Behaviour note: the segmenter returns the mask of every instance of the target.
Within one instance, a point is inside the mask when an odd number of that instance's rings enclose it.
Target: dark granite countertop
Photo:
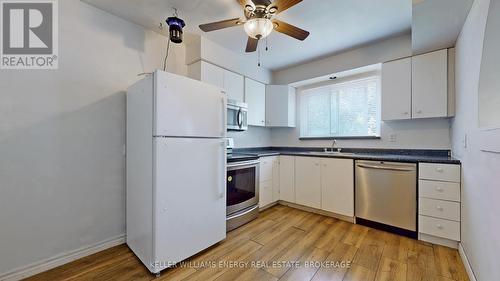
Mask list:
[[[342,150],[343,154],[329,154],[323,153],[323,148],[273,147],[265,147],[263,148],[251,148],[235,149],[238,153],[252,154],[260,157],[264,157],[282,155],[320,157],[341,158],[359,160],[388,161],[396,162],[425,163],[458,164],[462,163],[459,160],[449,156],[449,150],[424,150],[402,149],[366,149],[344,148]]]

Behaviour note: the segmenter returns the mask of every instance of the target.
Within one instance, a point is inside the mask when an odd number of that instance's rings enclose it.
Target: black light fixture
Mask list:
[[[168,17],[166,21],[169,26],[169,30],[170,40],[175,43],[182,43],[183,39],[183,27],[185,27],[185,22],[181,19],[177,17],[177,15],[173,16],[175,17]]]

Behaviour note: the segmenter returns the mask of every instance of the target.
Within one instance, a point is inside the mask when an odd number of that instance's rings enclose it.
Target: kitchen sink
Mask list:
[[[320,155],[324,155],[341,156],[352,156],[356,154],[354,153],[343,152],[333,151],[311,151],[306,153],[309,153],[307,154]]]

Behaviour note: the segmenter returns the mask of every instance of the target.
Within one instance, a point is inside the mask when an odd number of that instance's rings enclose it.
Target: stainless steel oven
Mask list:
[[[246,131],[248,128],[247,118],[248,114],[248,108],[247,104],[238,102],[234,100],[228,100],[227,109],[227,129],[231,131]]]
[[[260,162],[257,160],[252,160],[248,161],[244,161],[228,163],[227,170],[227,221],[227,229],[228,231],[238,227],[252,220],[258,216],[259,190],[259,166]]]

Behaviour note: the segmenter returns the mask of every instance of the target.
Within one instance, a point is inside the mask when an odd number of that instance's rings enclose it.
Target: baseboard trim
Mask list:
[[[304,211],[318,214],[331,217],[351,223],[355,223],[355,218],[335,213],[317,209],[315,208],[305,206],[298,204],[280,200],[279,202],[278,200],[278,204],[286,206]]]
[[[455,249],[458,249],[458,246],[459,242],[457,241],[451,240],[444,238],[434,236],[423,233],[419,233],[418,236],[418,240],[428,242],[433,244],[440,245]]]
[[[54,268],[65,264],[84,257],[107,249],[125,243],[125,235],[121,235],[102,242],[86,247],[64,253],[48,259],[46,259],[36,263],[10,271],[0,275],[0,280],[5,281],[15,281],[23,279]]]
[[[477,278],[476,278],[471,266],[468,258],[463,247],[462,243],[459,243],[458,250],[464,266],[469,277],[470,281],[477,281]]]

